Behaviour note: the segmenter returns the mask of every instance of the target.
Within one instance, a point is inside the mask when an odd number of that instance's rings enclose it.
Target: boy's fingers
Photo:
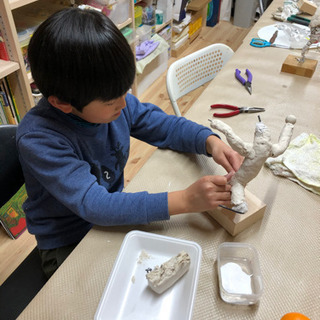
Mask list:
[[[235,152],[230,155],[229,163],[231,164],[232,168],[229,172],[234,171],[238,171],[242,163],[244,158]]]
[[[223,176],[209,176],[209,180],[214,184],[218,186],[223,186],[227,185],[228,182],[227,177]]]
[[[223,192],[219,193],[219,200],[224,201],[229,201],[231,200],[231,196],[230,192]]]
[[[228,182],[227,178],[224,176],[208,176],[207,179],[209,180],[207,180],[211,185],[212,190],[215,192],[220,192],[218,193],[225,192],[226,192],[230,194],[231,186]]]
[[[232,171],[227,174],[225,176],[228,182],[229,182],[234,175],[235,173],[236,172]]]
[[[215,185],[214,190],[217,192],[228,192],[230,195],[231,185],[227,184],[225,185]]]

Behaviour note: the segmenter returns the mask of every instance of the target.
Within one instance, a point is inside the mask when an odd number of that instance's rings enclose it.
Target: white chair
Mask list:
[[[167,72],[166,80],[167,90],[174,111],[177,116],[182,116],[176,100],[183,96],[214,78],[218,73],[226,62],[231,58],[234,53],[232,49],[226,45],[218,43],[219,44],[213,44],[195,52],[172,63]]]

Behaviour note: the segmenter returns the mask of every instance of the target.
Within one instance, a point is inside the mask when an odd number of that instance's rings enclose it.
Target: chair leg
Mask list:
[[[181,117],[181,113],[179,108],[176,102],[174,101],[173,100],[172,105],[176,116]]]
[[[40,290],[47,281],[47,279],[41,268],[41,261],[37,246],[0,287],[0,320],[15,320],[24,309]]]

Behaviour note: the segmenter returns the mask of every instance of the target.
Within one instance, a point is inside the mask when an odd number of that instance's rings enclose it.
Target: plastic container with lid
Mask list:
[[[142,26],[136,29],[136,34],[137,34],[139,38],[139,43],[137,44],[140,44],[145,41],[150,40],[152,35],[152,27],[147,25],[142,25]]]
[[[157,9],[155,10],[156,18],[156,24],[159,25],[163,24],[163,19],[164,15],[162,10]]]
[[[137,28],[141,26],[142,24],[142,16],[143,10],[141,6],[136,5],[134,8],[135,22],[135,28]]]
[[[125,0],[117,0],[116,4],[113,5],[109,17],[113,22],[117,25],[121,24],[125,22],[129,19],[129,2]]]
[[[235,242],[225,242],[220,245],[218,249],[217,265],[218,269],[220,293],[221,299],[228,303],[247,305],[254,304],[258,302],[263,292],[263,284],[258,255],[256,249],[250,244]]]
[[[127,40],[130,45],[134,40],[135,36],[135,35],[132,28],[129,27],[125,27],[120,30],[121,32]]]

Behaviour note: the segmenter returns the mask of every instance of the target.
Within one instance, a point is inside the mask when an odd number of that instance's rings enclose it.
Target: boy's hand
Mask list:
[[[241,165],[243,160],[242,156],[227,145],[220,139],[216,135],[212,135],[207,138],[206,143],[206,148],[208,153],[211,154],[215,162],[221,165],[225,168],[227,172],[235,172],[239,169]]]
[[[227,206],[230,205],[231,195],[230,191],[231,187],[228,183],[230,177],[222,176],[204,176],[186,189],[181,191],[171,192],[168,195],[168,202],[169,214],[172,215],[180,213],[197,212],[201,212],[214,209],[219,205],[223,205]]]

